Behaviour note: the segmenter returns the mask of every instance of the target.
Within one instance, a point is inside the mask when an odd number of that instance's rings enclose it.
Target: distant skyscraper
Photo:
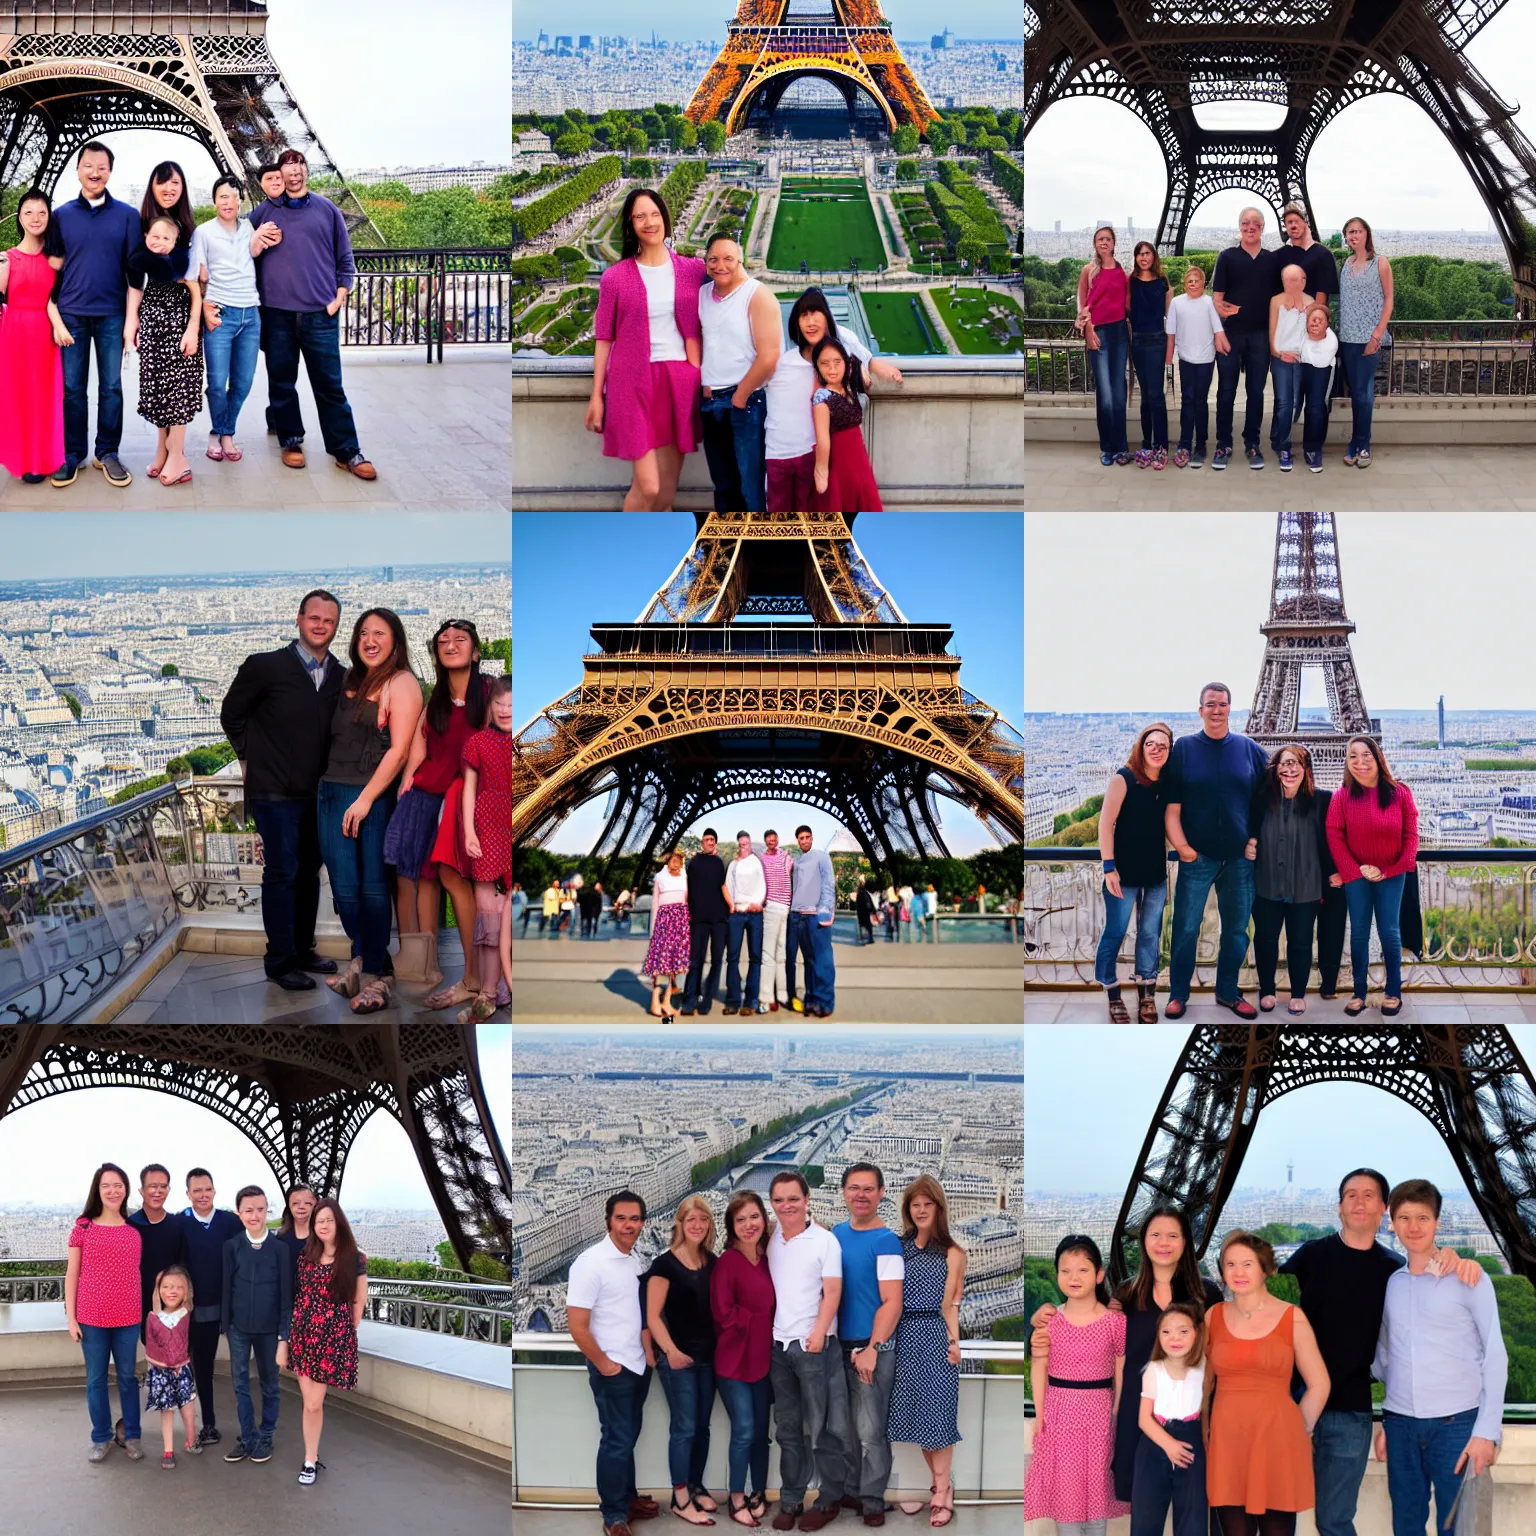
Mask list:
[[[1443,751],[1445,747],[1445,723],[1444,698],[1442,693],[1438,701],[1438,748]]]
[[[1054,225],[1055,233],[1060,234],[1061,230],[1061,220],[1056,220]]]
[[[387,565],[383,568],[382,579],[387,584],[392,584],[395,578],[394,573],[394,569],[392,565]]]
[[[1131,216],[1127,216],[1126,227],[1127,233],[1134,233],[1134,218]]]

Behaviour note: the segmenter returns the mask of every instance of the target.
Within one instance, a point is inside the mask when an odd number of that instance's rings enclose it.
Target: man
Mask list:
[[[283,194],[283,173],[274,160],[259,165],[257,176],[261,196],[252,198],[253,208],[264,201],[277,201]],[[270,437],[278,434],[273,408],[270,402],[270,389],[269,385],[269,401],[264,410],[267,432]],[[262,333],[260,346],[264,359],[266,355],[266,338]]]
[[[509,898],[512,922],[516,923],[522,917],[522,932],[525,937],[528,917],[528,897],[520,883],[514,881]]]
[[[891,1443],[887,1435],[887,1416],[895,1366],[895,1331],[901,1317],[904,1263],[900,1238],[878,1218],[884,1186],[882,1171],[872,1163],[857,1163],[844,1170],[841,1192],[850,1217],[832,1231],[842,1253],[843,1283],[838,1315],[838,1332],[849,1404],[849,1432],[846,1439],[847,1489],[858,1498],[844,1496],[844,1507],[861,1508],[865,1526],[882,1527],[887,1506],[884,1497],[892,1466]]]
[[[1270,369],[1269,306],[1271,297],[1280,290],[1280,259],[1262,245],[1264,221],[1261,210],[1250,206],[1240,213],[1240,243],[1218,254],[1212,284],[1214,305],[1222,320],[1229,348],[1217,356],[1218,388],[1216,418],[1217,443],[1212,470],[1225,470],[1231,457],[1236,396],[1240,378],[1245,380],[1247,394],[1242,440],[1250,469],[1261,471],[1265,463],[1259,448],[1262,432],[1265,382]]]
[[[603,908],[603,900],[601,882],[595,882],[590,890],[583,888],[579,893],[577,899],[581,920],[581,937],[586,938],[595,938]]]
[[[1493,1285],[1456,1284],[1432,1270],[1442,1195],[1428,1180],[1410,1180],[1395,1186],[1388,1198],[1394,1232],[1407,1254],[1407,1264],[1388,1279],[1383,1319],[1372,1373],[1386,1384],[1383,1423],[1375,1429],[1375,1456],[1386,1461],[1394,1536],[1423,1536],[1433,1493],[1436,1531],[1446,1530],[1464,1472],[1476,1476],[1488,1470],[1498,1457],[1508,1365]]]
[[[1305,275],[1305,289],[1316,303],[1325,303],[1339,292],[1338,263],[1331,249],[1313,239],[1304,203],[1294,200],[1286,206],[1282,221],[1288,243],[1276,256],[1281,266],[1292,264],[1301,266]]]
[[[552,919],[558,922],[561,898],[561,888],[557,880],[552,877],[543,894],[542,901],[542,909],[539,915],[539,934],[543,935],[547,924]]]
[[[189,1204],[181,1214],[187,1266],[192,1283],[193,1311],[190,1326],[190,1354],[202,1415],[198,1445],[219,1444],[222,1437],[216,1426],[213,1374],[220,1333],[223,1244],[243,1233],[243,1225],[232,1210],[215,1208],[215,1186],[209,1171],[198,1166],[187,1173],[185,1186]]]
[[[837,1321],[842,1289],[842,1249],[832,1234],[809,1220],[809,1185],[799,1172],[787,1171],[774,1175],[769,1195],[777,1220],[768,1242],[767,1259],[776,1294],[770,1371],[780,1456],[781,1497],[772,1528],[786,1532],[798,1522],[800,1531],[817,1531],[836,1517],[845,1491],[848,1400],[840,1353],[836,1346]],[[813,1468],[819,1475],[819,1492],[812,1510],[804,1511],[804,1502]]]
[[[691,936],[690,964],[681,1014],[707,1016],[715,996],[723,957],[731,908],[723,861],[716,854],[717,835],[713,828],[706,828],[701,836],[702,851],[689,861],[687,872],[688,902]],[[709,948],[710,962],[707,984],[702,983],[705,946]]]
[[[705,452],[714,488],[715,511],[765,511],[765,464],[766,384],[776,368],[781,350],[781,318],[777,300],[767,287],[744,273],[739,244],[729,235],[715,233],[707,242],[705,261],[711,280],[700,287],[698,299],[703,338],[702,387],[702,427]]]
[[[94,345],[97,374],[97,417],[92,462],[115,487],[127,487],[133,479],[118,456],[124,422],[121,369],[126,332],[127,263],[130,253],[143,243],[138,209],[114,199],[106,188],[115,162],[112,150],[94,139],[83,146],[76,160],[80,194],[53,211],[53,224],[63,245],[65,259],[56,300],[62,321],[74,343],[62,349],[65,458],[50,480],[59,489],[73,484],[88,450],[90,361]]]
[[[727,968],[728,997],[725,1015],[753,1015],[769,1011],[759,1003],[763,928],[763,912],[766,899],[766,879],[761,861],[753,851],[750,833],[741,830],[737,835],[738,853],[727,870],[726,884],[729,906]],[[738,960],[743,935],[748,946],[748,970],[745,1007],[741,1001],[742,995]]]
[[[874,909],[873,897],[867,887],[867,876],[859,875],[856,896],[856,914],[861,944],[874,944],[872,928]]]
[[[1202,688],[1199,709],[1203,731],[1176,740],[1163,776],[1166,787],[1165,830],[1181,861],[1175,892],[1170,969],[1170,998],[1164,1017],[1178,1019],[1185,1013],[1193,974],[1198,940],[1208,894],[1215,886],[1220,926],[1215,1001],[1243,1019],[1256,1018],[1257,1010],[1240,995],[1239,973],[1248,949],[1248,928],[1254,896],[1254,862],[1245,857],[1250,801],[1267,766],[1266,754],[1254,740],[1229,732],[1230,688],[1217,681]]]
[[[355,262],[343,215],[333,201],[307,190],[307,163],[301,151],[289,148],[278,157],[284,191],[252,210],[251,254],[256,257],[270,402],[270,422],[279,437],[284,465],[303,469],[305,432],[297,388],[298,366],[302,356],[315,400],[325,446],[337,466],[365,480],[376,480],[376,471],[360,452],[354,419],[343,388],[337,316],[356,280]]]
[[[831,938],[836,885],[828,853],[812,849],[813,833],[806,824],[796,828],[796,840],[802,855],[795,861],[792,878],[789,949],[787,980],[793,1010],[818,1018],[831,1018],[835,1003],[835,975]],[[796,955],[803,955],[806,968],[806,995],[803,1005],[795,996],[794,968]]]
[[[187,1265],[185,1226],[181,1218],[164,1210],[171,1182],[169,1171],[161,1164],[150,1164],[141,1170],[139,1190],[142,1208],[127,1219],[140,1234],[141,1317],[140,1334],[144,1339],[144,1319],[149,1310],[156,1276],[171,1265]]]
[[[780,851],[778,834],[773,828],[764,833],[765,852],[761,856],[766,886],[766,895],[763,914],[763,953],[772,975],[772,996],[768,1005],[770,1011],[778,1011],[781,1003],[788,1007],[794,996],[792,975],[786,972],[786,951],[792,881],[793,859],[788,851]]]
[[[640,1304],[640,1278],[647,1266],[633,1250],[647,1215],[643,1198],[626,1190],[610,1196],[605,1205],[607,1236],[580,1254],[570,1267],[567,1289],[568,1330],[588,1363],[589,1381],[601,1426],[595,1472],[604,1536],[630,1536],[629,1522],[658,1514],[656,1501],[637,1495],[634,1449],[641,1433],[643,1406],[650,1385],[652,1356],[649,1331],[644,1327]]]
[[[260,900],[267,945],[264,966],[267,977],[285,990],[312,990],[316,984],[308,973],[335,974],[336,962],[316,955],[314,948],[321,862],[317,822],[317,789],[327,764],[331,725],[345,670],[328,650],[339,621],[340,603],[330,592],[317,588],[304,596],[298,615],[298,638],[286,648],[250,656],[243,662],[224,698],[219,721],[241,764],[248,805],[262,839],[264,866]]]
[[[1330,1380],[1330,1396],[1312,1434],[1317,1536],[1356,1536],[1353,1517],[1372,1442],[1371,1371],[1390,1277],[1402,1266],[1403,1259],[1376,1241],[1388,1205],[1388,1181],[1376,1169],[1359,1168],[1346,1175],[1339,1186],[1339,1232],[1304,1243],[1281,1265],[1281,1272],[1298,1277],[1301,1308],[1313,1328]],[[1472,1260],[1459,1260],[1453,1249],[1442,1249],[1435,1257],[1439,1274],[1455,1273],[1464,1284],[1474,1287],[1484,1282],[1482,1267]]]

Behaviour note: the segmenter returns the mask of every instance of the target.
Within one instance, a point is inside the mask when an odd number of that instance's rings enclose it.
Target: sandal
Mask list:
[[[697,1509],[692,1500],[691,1493],[683,1503],[679,1503],[675,1489],[672,1494],[670,1505],[671,1512],[678,1518],[691,1525],[700,1526],[713,1526],[717,1523],[712,1519],[689,1519],[689,1513],[702,1514],[702,1510]]]
[[[345,971],[336,976],[326,978],[326,985],[337,994],[351,999],[357,997],[361,984],[361,957],[353,957]]]
[[[1260,997],[1259,1006],[1260,1011],[1265,1012],[1271,1012],[1275,1010],[1277,999],[1274,995]]]
[[[1357,1017],[1365,1011],[1367,1004],[1364,999],[1353,998],[1346,1006],[1344,1011],[1348,1017]]]
[[[934,1499],[930,1504],[930,1527],[941,1528],[948,1525],[954,1519],[953,1486],[951,1482],[942,1495],[935,1493]]]
[[[478,995],[476,989],[467,987],[461,982],[457,982],[430,995],[421,1006],[426,1011],[438,1011],[463,1003],[470,1002]]]
[[[760,1520],[766,1516],[768,1504],[765,1494],[759,1491],[748,1497],[746,1506],[753,1515]]]
[[[706,1487],[701,1484],[690,1484],[689,1489],[689,1494],[695,1506],[706,1513],[713,1513],[717,1511],[718,1505]]]
[[[379,976],[371,976],[351,1003],[351,1011],[355,1014],[369,1014],[382,1011],[389,1006],[391,998],[391,978]]]
[[[1155,982],[1151,983],[1138,983],[1139,1002],[1138,1007],[1138,1023],[1158,1023],[1159,1017],[1155,994]]]
[[[1128,1024],[1130,1020],[1128,1011],[1122,999],[1118,998],[1109,998],[1108,1003],[1108,1012],[1109,1022],[1116,1024]]]
[[[1291,998],[1288,1004],[1288,1010],[1291,1015],[1299,1015],[1304,1013],[1306,1007],[1305,1000],[1301,998]]]
[[[225,455],[217,439],[213,439],[205,450],[207,458],[214,461],[222,461]]]
[[[759,1522],[752,1513],[745,1500],[739,1506],[735,1501],[735,1495],[732,1494],[729,1499],[731,1518],[735,1523],[752,1528],[758,1528]]]
[[[1400,998],[1395,1001],[1391,1002],[1384,1000],[1380,1006],[1382,1014],[1387,1017],[1392,1017],[1399,1013],[1402,1007],[1402,1001]]]
[[[457,1014],[456,1021],[461,1024],[482,1023],[491,1019],[497,1010],[498,1004],[496,995],[482,992],[476,995],[472,1004]]]
[[[223,457],[226,461],[233,462],[238,462],[243,459],[243,451],[232,443],[229,448],[223,450]]]

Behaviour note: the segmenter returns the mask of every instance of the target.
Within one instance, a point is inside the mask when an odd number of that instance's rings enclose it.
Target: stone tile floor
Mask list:
[[[1365,1012],[1352,1020],[1344,1011],[1347,995],[1326,1003],[1311,993],[1304,1014],[1293,1017],[1287,1010],[1287,996],[1282,993],[1274,1013],[1260,1014],[1257,1022],[1287,1022],[1345,1024],[1357,1022],[1369,1025],[1423,1023],[1519,1023],[1536,1021],[1536,995],[1527,993],[1449,992],[1405,993],[1402,1011],[1390,1020],[1380,1012],[1381,992],[1371,992]],[[1102,991],[1068,992],[1030,989],[1025,993],[1025,1019],[1028,1024],[1067,1023],[1107,1023],[1107,1005]],[[1230,1011],[1217,1005],[1208,993],[1195,993],[1182,1020],[1166,1021],[1172,1024],[1241,1023]],[[1136,1012],[1135,987],[1121,988],[1134,1024]],[[1159,1015],[1165,1011],[1167,991],[1158,991]],[[1243,994],[1257,1007],[1257,994],[1251,990]]]

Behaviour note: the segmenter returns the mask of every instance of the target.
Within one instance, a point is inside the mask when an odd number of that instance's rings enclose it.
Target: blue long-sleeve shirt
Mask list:
[[[1162,777],[1167,804],[1179,806],[1184,839],[1202,855],[1219,860],[1241,859],[1250,834],[1250,806],[1254,792],[1268,764],[1264,750],[1251,738],[1233,732],[1215,739],[1203,731],[1177,739]]]
[[[832,920],[835,899],[835,879],[829,855],[825,850],[813,849],[808,852],[799,854],[794,860],[791,890],[791,910],[808,913],[814,911],[822,922]]]
[[[128,256],[143,243],[139,211],[128,203],[120,202],[104,191],[101,205],[94,208],[82,193],[53,209],[52,217],[66,251],[57,303],[61,315],[89,317],[124,316],[128,283]]]
[[[259,204],[249,217],[253,228],[272,221],[282,229],[282,242],[264,251],[256,260],[256,278],[263,306],[297,312],[323,311],[335,300],[337,289],[356,287],[356,264],[344,218],[337,205],[318,193],[308,192],[296,201],[285,196]]]

